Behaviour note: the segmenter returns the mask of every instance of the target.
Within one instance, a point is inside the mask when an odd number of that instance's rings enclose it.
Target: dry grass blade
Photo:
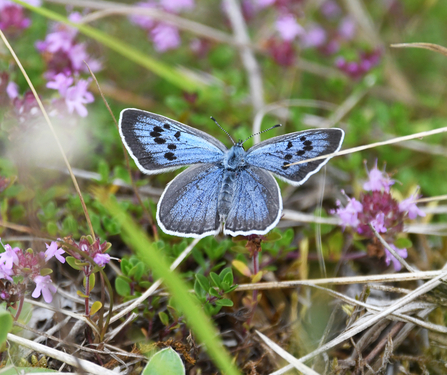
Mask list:
[[[267,345],[280,356],[293,365],[296,369],[300,371],[305,375],[319,375],[318,373],[304,364],[298,361],[298,359],[293,356],[263,334],[256,330],[256,332]]]
[[[445,56],[447,56],[447,48],[436,44],[428,43],[401,43],[397,44],[391,44],[390,46],[393,48],[418,48],[430,50],[441,54]]]
[[[108,369],[93,363],[89,361],[77,358],[69,354],[63,352],[21,337],[8,333],[7,340],[28,348],[41,354],[54,358],[71,366],[82,369],[83,371],[94,374],[111,375],[116,375],[116,372],[112,371]]]

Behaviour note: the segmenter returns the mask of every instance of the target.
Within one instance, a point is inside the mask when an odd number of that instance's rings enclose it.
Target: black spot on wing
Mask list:
[[[303,137],[300,137],[301,142],[302,141],[306,141],[306,137],[305,136],[301,136]]]
[[[288,162],[284,162],[282,167],[280,167],[284,170],[288,169],[290,167],[286,165],[291,164]]]
[[[287,146],[287,150],[293,147],[293,143],[290,141],[289,141]]]
[[[164,157],[169,160],[172,161],[178,158],[171,152],[168,152],[164,154]]]
[[[173,150],[174,150],[178,147],[174,144],[169,144],[168,147],[168,149]]]
[[[160,133],[164,131],[164,129],[158,126],[155,126],[153,130],[156,132],[159,132]]]
[[[180,135],[181,135],[180,131],[177,131],[174,135],[174,136],[178,141],[180,139]]]
[[[158,144],[162,144],[166,143],[166,140],[162,138],[155,138],[154,141]]]
[[[306,153],[305,152],[304,150],[301,150],[297,151],[296,155],[298,156],[302,156]]]
[[[290,154],[286,154],[284,158],[287,160],[293,159],[291,158],[294,157]]]
[[[166,129],[169,130],[170,129],[170,125],[167,123],[166,123],[162,126]]]
[[[161,133],[153,131],[151,133],[150,131],[150,136],[151,136],[155,138],[160,137],[161,135]]]
[[[307,140],[302,143],[306,146],[308,146],[312,145],[312,142],[308,140]]]

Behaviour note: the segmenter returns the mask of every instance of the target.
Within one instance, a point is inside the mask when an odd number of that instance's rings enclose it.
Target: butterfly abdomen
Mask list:
[[[232,170],[225,170],[221,185],[221,186],[218,198],[218,211],[219,217],[221,222],[225,221],[226,218],[231,208],[234,197],[235,188],[236,182],[237,172]]]

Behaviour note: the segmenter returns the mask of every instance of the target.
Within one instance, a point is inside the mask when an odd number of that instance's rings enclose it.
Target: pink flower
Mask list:
[[[88,112],[84,104],[90,103],[94,101],[93,95],[89,92],[87,90],[89,82],[81,79],[75,85],[68,88],[66,92],[65,100],[69,113],[73,113],[74,109],[81,117],[87,117]]]
[[[19,90],[18,92],[19,87],[18,86],[15,82],[11,81],[10,81],[7,86],[6,91],[7,94],[10,99],[14,99],[18,97],[19,95]]]
[[[31,22],[29,18],[25,17],[24,10],[20,5],[14,4],[0,4],[0,30],[10,30],[14,31],[26,29],[30,26]]]
[[[320,9],[322,14],[328,19],[333,19],[339,17],[341,14],[341,9],[335,0],[328,0],[323,3],[323,4]]]
[[[382,188],[385,192],[389,192],[390,186],[396,182],[391,179],[387,174],[377,169],[377,160],[374,168],[368,172],[368,178],[369,178],[368,182],[364,183],[363,188],[367,191],[382,191]]]
[[[347,197],[348,203],[345,208],[341,207],[340,201],[337,201],[337,205],[339,208],[330,212],[338,215],[342,223],[343,229],[347,226],[357,227],[359,224],[358,214],[363,211],[363,205],[354,198]]]
[[[342,39],[350,40],[354,38],[356,30],[356,25],[354,20],[350,17],[344,17],[340,23],[339,27],[338,28],[338,33]]]
[[[158,25],[151,30],[150,34],[155,47],[156,51],[160,52],[164,52],[168,50],[177,48],[180,44],[180,38],[178,30],[175,26],[163,23],[159,23]]]
[[[53,241],[52,241],[50,245],[46,244],[47,249],[45,252],[45,261],[47,261],[53,257],[53,256],[62,263],[65,263],[65,258],[61,255],[65,253],[65,251],[61,249],[63,248],[58,248],[58,246],[57,242]]]
[[[305,32],[301,37],[301,43],[303,48],[307,48],[316,47],[322,46],[326,41],[326,31],[319,25],[315,24],[305,31]]]
[[[297,22],[295,17],[291,14],[287,14],[279,17],[275,25],[277,30],[281,37],[285,41],[290,41],[294,40],[296,36],[304,34],[305,32],[304,28]]]
[[[0,279],[6,279],[10,281],[12,281],[12,280],[11,276],[13,275],[13,271],[12,268],[8,268],[4,266],[6,265],[2,263],[0,263]]]
[[[3,269],[12,269],[14,263],[15,264],[17,265],[19,263],[19,259],[17,253],[17,252],[21,250],[17,247],[13,248],[8,244],[4,245],[5,252],[1,253],[0,256],[0,263],[3,263]]]
[[[165,10],[169,12],[176,13],[185,10],[192,10],[195,6],[194,0],[160,0],[160,4]]]
[[[58,90],[61,96],[65,98],[68,89],[73,83],[73,78],[62,73],[60,73],[53,77],[53,81],[49,81],[46,85],[47,88],[52,88],[50,89]]]
[[[94,261],[98,266],[102,267],[110,261],[110,256],[109,254],[105,254],[99,253],[95,255],[93,259]]]
[[[387,267],[392,261],[395,271],[400,271],[402,267],[400,262],[389,252],[389,250],[385,248],[385,260]],[[399,255],[403,258],[407,258],[408,254],[406,248],[402,249],[398,249],[395,245],[391,244],[388,245]]]
[[[383,212],[381,212],[376,215],[376,218],[371,221],[371,225],[375,228],[378,233],[383,233],[387,232],[387,228],[385,226],[385,216]]]
[[[56,293],[57,289],[52,283],[51,278],[49,275],[43,276],[39,275],[34,278],[34,282],[36,283],[36,287],[32,294],[33,299],[34,298],[38,298],[42,294],[44,299],[46,303],[51,303],[53,298],[53,294]]]
[[[418,198],[416,194],[413,194],[408,198],[399,203],[399,210],[402,212],[407,212],[409,218],[413,220],[414,218],[415,220],[417,216],[419,216],[423,217],[427,215],[420,209],[416,206],[415,200]]]
[[[135,24],[146,30],[149,30],[153,28],[155,24],[154,20],[150,17],[145,15],[132,14],[129,18],[130,21]],[[153,8],[153,9],[157,8],[157,4],[155,2],[151,1],[147,1],[145,2],[139,2],[135,4],[135,6],[145,8]]]
[[[275,0],[254,0],[256,6],[262,9],[272,5],[277,1]]]

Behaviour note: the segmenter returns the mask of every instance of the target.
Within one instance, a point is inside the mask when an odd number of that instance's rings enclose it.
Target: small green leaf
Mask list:
[[[128,275],[129,277],[133,277],[134,280],[137,281],[141,280],[141,276],[142,277],[145,270],[144,264],[142,262],[138,262],[129,272]]]
[[[1,326],[0,333],[0,345],[1,347],[6,340],[7,338],[7,335],[11,330],[13,326],[13,319],[10,313],[4,309],[0,307],[0,328]]]
[[[279,241],[282,237],[280,233],[275,231],[271,232],[262,240],[265,242],[274,242]]]
[[[394,245],[399,249],[409,248],[412,247],[413,244],[412,243],[408,238],[402,237],[394,241]]]
[[[185,375],[185,368],[179,354],[169,347],[160,351],[153,356],[152,357],[147,365],[143,370],[142,375]]]
[[[160,320],[164,326],[168,326],[169,324],[169,317],[166,313],[161,311],[161,312],[158,313],[158,315],[160,319]]]
[[[215,297],[221,298],[221,296],[217,290],[212,287],[210,288],[209,289],[209,294]]]
[[[218,300],[214,303],[218,306],[226,306],[230,307],[233,306],[233,302],[229,299],[225,298]]]
[[[220,277],[222,281],[228,284],[231,285],[233,284],[233,275],[231,267],[227,267],[220,273]],[[225,270],[225,274],[224,272]]]
[[[50,274],[54,271],[52,269],[48,268],[44,268],[40,270],[40,274],[41,276],[45,276]]]
[[[72,256],[67,256],[66,259],[67,263],[73,268],[77,270],[82,270],[82,267],[78,265],[77,260],[77,259]]]
[[[204,275],[200,274],[196,274],[196,279],[199,284],[200,284],[204,291],[206,291],[210,288],[210,284],[208,280]]]
[[[247,265],[241,261],[237,260],[233,260],[232,263],[233,267],[237,269],[239,272],[245,276],[249,277],[251,276],[251,272]]]
[[[92,316],[102,308],[102,303],[99,301],[95,301],[92,305],[90,311],[90,316]]]
[[[131,293],[131,289],[129,284],[122,276],[118,276],[115,280],[115,288],[118,294],[123,297],[130,296]]]
[[[216,273],[212,272],[210,274],[211,281],[212,280],[214,285],[221,289],[222,289],[221,283],[221,279],[220,278]]]
[[[205,296],[206,292],[205,291],[201,285],[198,281],[197,278],[194,283],[194,290],[197,296],[198,297],[200,298]]]
[[[90,297],[86,295],[82,292],[78,290],[77,293],[77,295],[81,297],[82,298],[88,298]]]

